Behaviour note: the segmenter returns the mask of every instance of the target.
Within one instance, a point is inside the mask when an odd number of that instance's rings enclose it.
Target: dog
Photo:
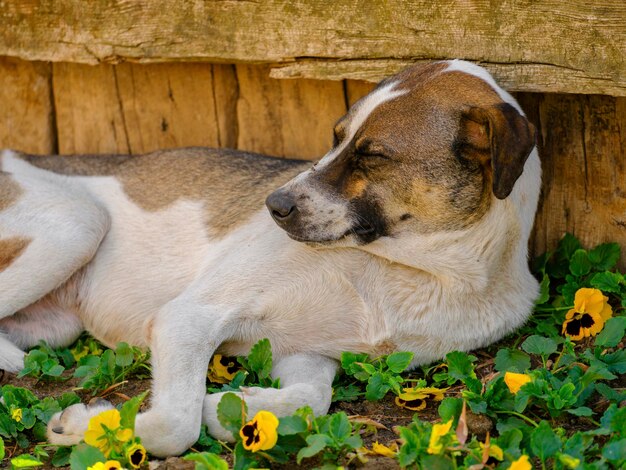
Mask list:
[[[216,408],[222,394],[206,394],[206,370],[212,354],[245,355],[258,340],[269,337],[274,353],[273,377],[281,378],[281,389],[250,388],[241,392],[252,415],[262,408],[283,417],[308,404],[316,414],[328,413],[340,353],[348,351],[378,355],[407,350],[414,354],[412,367],[439,359],[452,350],[470,350],[493,343],[526,322],[539,288],[527,265],[527,246],[539,197],[541,173],[534,129],[513,97],[498,85],[484,68],[458,60],[413,66],[382,82],[335,124],[333,148],[317,163],[271,158],[238,151],[195,148],[161,151],[142,156],[32,156],[4,150],[0,163],[0,368],[13,372],[22,369],[24,350],[45,339],[52,346],[68,346],[85,330],[110,348],[120,341],[151,349],[153,373],[151,408],[137,415],[136,431],[147,449],[156,456],[179,455],[196,441],[203,421],[215,437],[232,441],[233,436],[217,422]],[[82,439],[89,418],[111,405],[74,405],[51,419],[48,431],[51,443],[73,444]]]

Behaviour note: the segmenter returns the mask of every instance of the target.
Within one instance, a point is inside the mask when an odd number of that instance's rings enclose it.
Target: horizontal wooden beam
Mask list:
[[[592,94],[600,94],[616,96],[626,96],[626,76],[613,78],[591,75],[585,71],[547,64],[533,63],[514,63],[508,64],[473,61],[488,69],[500,84],[510,91]],[[306,59],[296,61],[290,64],[274,66],[270,73],[271,78],[288,79],[298,79],[303,78],[329,80],[353,79],[376,82],[395,73],[412,64],[419,62],[432,62],[427,60],[347,60],[339,61]]]
[[[274,72],[274,76],[294,76],[376,79],[405,63],[427,59],[461,58],[487,64],[502,73],[510,87],[517,90],[549,91],[624,95],[626,71],[626,3],[622,0],[547,0],[531,2],[521,0],[440,2],[429,0],[336,0],[329,2],[314,0],[212,0],[121,0],[114,2],[107,0],[13,0],[0,3],[0,54],[31,60],[61,61],[91,64],[127,61],[147,62],[196,61],[266,63],[292,66]]]

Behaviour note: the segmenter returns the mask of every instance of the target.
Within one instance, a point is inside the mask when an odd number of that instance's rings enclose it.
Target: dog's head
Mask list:
[[[414,66],[382,82],[369,94],[356,103],[335,125],[333,148],[314,166],[271,194],[266,202],[274,221],[295,240],[333,246],[355,246],[367,244],[381,237],[399,237],[407,233],[412,235],[464,229],[479,220],[496,200],[506,198],[511,192],[535,143],[535,129],[522,114],[513,100],[494,83],[490,75],[483,69],[464,62],[455,61]]]

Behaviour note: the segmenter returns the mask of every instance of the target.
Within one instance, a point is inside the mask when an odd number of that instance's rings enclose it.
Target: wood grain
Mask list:
[[[105,64],[95,67],[81,64],[55,63],[53,67],[53,86],[58,134],[58,151],[62,154],[89,153],[127,153],[131,151],[125,120],[120,100],[117,74],[114,66]]]
[[[547,0],[540,2],[509,0],[494,2],[487,0],[440,2],[421,0],[390,2],[383,0],[337,0],[331,4],[315,0],[215,1],[120,0],[116,2],[72,0],[14,0],[0,3],[0,53],[32,60],[68,61],[94,64],[103,62],[138,61],[142,62],[187,61],[292,64],[291,68],[280,70],[274,74],[321,78],[350,78],[367,79],[372,69],[378,69],[375,79],[394,71],[403,63],[426,59],[462,58],[486,64],[511,89],[624,95],[626,86],[626,3],[621,0]]]
[[[146,65],[130,64],[89,66],[80,64],[54,63],[54,93],[58,129],[59,152],[63,154],[84,153],[143,153],[162,148],[189,146],[233,146],[237,140],[232,134],[236,129],[236,117],[234,113],[237,98],[225,84],[228,78],[217,80],[221,85],[215,88],[215,75],[233,75],[232,67],[207,64],[154,64]],[[233,85],[236,96],[236,80]],[[220,140],[220,131],[225,141]]]
[[[269,78],[269,69],[265,67],[238,65],[237,70],[239,89],[239,96],[237,108],[238,122],[238,148],[277,156],[310,159],[318,159],[328,151],[332,143],[332,130],[334,123],[347,111],[342,83],[311,80],[283,81]]]
[[[538,254],[553,248],[564,233],[570,232],[578,236],[587,248],[600,243],[612,241],[618,242],[626,251],[626,163],[623,157],[626,153],[626,99],[600,96],[522,94],[517,97],[540,132],[540,154],[542,159],[543,175],[542,195],[536,220],[534,234],[531,244],[531,252]],[[621,267],[626,268],[626,259],[622,258]]]
[[[51,68],[49,64],[38,62],[26,62],[14,59],[0,57],[0,149],[7,148],[34,153],[51,153],[55,151],[55,129],[51,89]]]

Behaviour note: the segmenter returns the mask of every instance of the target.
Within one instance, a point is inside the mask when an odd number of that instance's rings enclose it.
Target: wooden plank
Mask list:
[[[187,146],[219,146],[215,98],[213,91],[213,70],[211,64],[158,64],[142,65],[125,63],[116,66],[116,74],[118,79],[119,97],[123,113],[131,153],[144,153],[159,149]]]
[[[331,4],[314,0],[214,1],[193,0],[172,2],[167,0],[96,1],[15,0],[0,3],[0,16],[4,24],[0,31],[0,53],[32,60],[72,61],[91,64],[126,60],[148,62],[194,60],[288,64],[297,60],[305,62],[274,74],[329,78],[329,70],[340,69],[339,78],[366,78],[367,71],[378,68],[376,78],[389,73],[389,61],[397,62],[425,59],[462,58],[483,63],[495,69],[504,68],[503,77],[510,76],[506,85],[515,90],[545,90],[565,92],[626,94],[626,3],[622,0],[586,0],[523,2],[518,0],[433,2],[428,0],[389,2],[385,0],[337,0]]]
[[[601,96],[549,95],[522,94],[518,98],[532,120],[540,131],[540,154],[542,158],[543,174],[542,196],[535,224],[534,234],[531,244],[531,252],[538,254],[553,248],[565,232],[573,232],[588,248],[602,242],[616,241],[626,250],[626,163],[623,157],[626,153],[626,99]],[[626,268],[626,258],[621,260],[621,268]]]
[[[54,63],[53,68],[53,77],[56,118],[58,133],[58,151],[62,154],[89,153],[128,153],[130,149],[126,125],[119,98],[118,80],[114,66],[104,64],[96,67],[69,63]]]
[[[238,65],[237,70],[239,89],[239,97],[237,109],[238,119],[238,148],[277,156],[311,159],[318,159],[328,151],[332,143],[332,129],[334,124],[346,111],[344,92],[342,84],[338,82],[326,82],[311,80],[283,81],[275,80],[268,77],[269,69],[266,67]]]
[[[550,64],[528,63],[495,63],[484,61],[473,61],[488,69],[502,87],[511,91],[563,93],[603,94],[617,96],[626,96],[626,77],[608,78],[607,74],[595,75],[586,71]],[[429,60],[352,60],[342,61],[305,59],[295,61],[290,64],[278,66],[272,69],[270,77],[282,79],[293,79],[308,78],[326,80],[335,80],[350,79],[377,82],[400,71],[411,64],[433,62]]]
[[[2,112],[0,114],[0,148],[10,148],[26,152],[37,153],[52,153],[55,149],[54,120],[50,86],[51,74],[50,65],[38,62],[27,62],[16,59],[0,57],[0,100]]]
[[[58,136],[60,153],[143,153],[162,148],[189,146],[233,146],[236,142],[236,82],[232,67],[207,64],[154,64],[146,65],[130,64],[89,66],[80,64],[59,63],[54,65],[54,92],[59,132]],[[214,76],[221,85],[214,90]],[[223,130],[224,142],[220,142],[220,126]],[[227,89],[230,82],[235,91]],[[222,106],[218,111],[216,101]]]

